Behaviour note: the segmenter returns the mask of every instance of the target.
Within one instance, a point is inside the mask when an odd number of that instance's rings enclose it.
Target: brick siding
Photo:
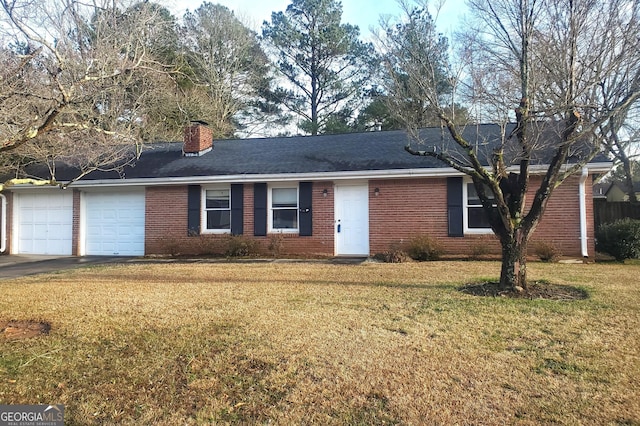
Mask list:
[[[500,252],[500,245],[493,234],[481,235],[469,234],[464,237],[447,237],[447,215],[446,178],[433,178],[429,179],[393,180],[374,180],[370,182],[370,245],[371,253],[377,253],[389,249],[391,245],[405,242],[417,235],[426,234],[441,242],[447,254],[471,255],[476,252],[485,250],[489,253],[496,254]],[[552,243],[566,256],[581,256],[579,212],[579,176],[570,178],[555,190],[548,202],[543,218],[534,233],[529,248],[530,254],[538,242]],[[595,254],[592,194],[592,185],[586,185],[588,250],[591,257]],[[530,188],[535,189],[540,182],[540,178],[532,177]],[[374,188],[379,188],[379,196],[374,195]],[[530,195],[527,200],[529,205],[534,195]]]
[[[386,251],[393,244],[405,242],[418,234],[426,234],[438,240],[449,254],[471,255],[478,250],[499,253],[499,245],[493,234],[456,237],[447,237],[447,207],[446,178],[428,178],[422,179],[405,179],[373,180],[369,182],[370,254]],[[146,191],[146,236],[145,253],[150,254],[193,254],[210,251],[219,251],[228,236],[213,234],[187,236],[187,186],[168,186],[164,187],[149,187]],[[244,237],[258,241],[258,250],[265,255],[271,254],[270,243],[278,240],[281,246],[280,254],[306,256],[334,256],[334,205],[333,182],[315,182],[313,186],[313,236],[303,237],[296,234],[274,234],[264,237],[254,237],[253,184],[244,184]],[[566,256],[580,256],[579,189],[579,176],[574,176],[556,189],[549,201],[543,219],[534,233],[530,247],[530,253],[537,242],[553,243]],[[588,248],[590,256],[594,256],[592,188],[586,184]],[[539,178],[532,178],[531,188],[536,188]],[[377,197],[374,188],[379,190]],[[322,195],[326,188],[327,196]]]
[[[148,187],[146,194],[145,254],[185,254],[212,253],[224,251],[224,245],[230,236],[223,234],[203,234],[196,236],[187,236],[187,186]],[[275,239],[281,239],[280,254],[307,256],[333,256],[333,205],[332,184],[315,183],[313,187],[313,236],[303,237],[293,234],[274,234],[264,237],[254,237],[253,184],[244,184],[244,200],[243,217],[244,237],[257,241],[259,252],[266,255],[271,254],[270,243]],[[328,188],[328,196],[323,198],[322,191]]]

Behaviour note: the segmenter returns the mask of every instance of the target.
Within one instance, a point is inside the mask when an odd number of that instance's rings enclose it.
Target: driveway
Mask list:
[[[130,257],[108,256],[85,256],[81,257],[71,256],[63,256],[23,255],[2,255],[0,258],[0,279],[18,278],[18,277],[43,273],[47,273],[93,265],[124,262],[129,262],[134,258]]]

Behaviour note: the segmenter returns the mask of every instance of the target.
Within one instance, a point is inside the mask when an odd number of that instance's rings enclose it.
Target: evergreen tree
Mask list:
[[[342,11],[342,4],[333,0],[293,0],[284,12],[273,13],[270,22],[264,21],[262,35],[265,42],[276,58],[277,67],[284,79],[284,83],[274,91],[274,95],[292,114],[300,119],[299,128],[304,132],[315,135],[336,127],[336,117],[331,118],[335,113],[343,114],[348,111],[354,112],[362,99],[363,89],[367,86],[370,75],[370,62],[375,59],[373,45],[360,41],[358,27],[341,23]],[[343,124],[345,119],[339,119]]]

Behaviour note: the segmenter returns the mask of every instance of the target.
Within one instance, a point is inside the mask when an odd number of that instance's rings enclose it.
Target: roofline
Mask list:
[[[227,182],[247,183],[260,182],[314,181],[354,180],[383,178],[387,179],[398,178],[433,177],[441,177],[463,175],[462,173],[455,171],[450,168],[439,168],[437,169],[405,169],[381,170],[330,172],[304,173],[245,174],[233,175],[176,177],[158,178],[123,179],[118,180],[110,179],[77,181],[72,185],[75,187],[114,186],[176,185],[193,184],[203,184]]]
[[[196,184],[210,184],[231,182],[242,183],[267,182],[312,181],[356,180],[369,179],[396,179],[464,176],[465,174],[448,167],[441,168],[399,169],[356,171],[300,173],[248,174],[209,176],[169,177],[161,178],[108,179],[88,180],[81,180],[73,183],[73,188],[120,187],[160,186]],[[590,173],[604,173],[610,171],[613,162],[600,162],[598,163],[590,163],[585,166]],[[531,173],[535,175],[543,174],[548,169],[547,165],[530,166]],[[33,188],[33,185],[13,185],[11,189]],[[518,167],[514,166],[507,170],[517,172]],[[565,164],[564,169],[568,168]]]

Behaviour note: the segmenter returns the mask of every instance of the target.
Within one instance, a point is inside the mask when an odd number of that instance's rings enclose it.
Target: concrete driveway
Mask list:
[[[71,256],[64,256],[24,255],[2,255],[0,258],[0,279],[17,278],[23,276],[60,271],[86,266],[111,263],[119,263],[130,262],[136,258],[129,257],[107,256],[85,256],[81,257]]]

